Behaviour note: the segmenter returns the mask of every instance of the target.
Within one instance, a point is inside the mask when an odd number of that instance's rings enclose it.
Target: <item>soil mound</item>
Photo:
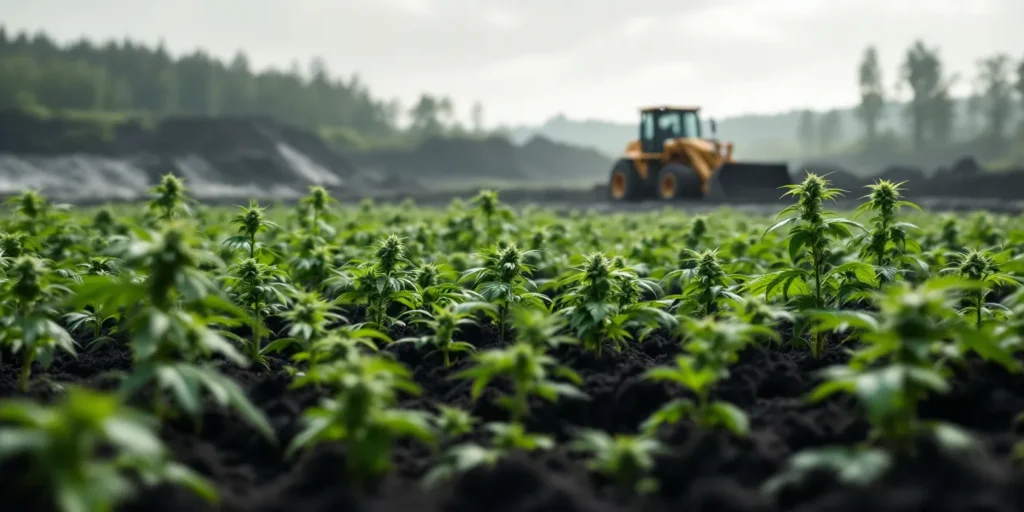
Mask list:
[[[531,175],[552,178],[574,178],[585,179],[589,178],[602,181],[606,180],[613,162],[607,157],[596,150],[563,144],[542,136],[537,136],[532,138],[520,148],[521,161],[526,168],[526,172]]]
[[[538,136],[521,147],[502,137],[430,138],[414,149],[386,149],[341,155],[315,134],[268,119],[247,117],[171,117],[150,127],[135,120],[103,124],[96,120],[44,117],[20,111],[0,111],[0,196],[34,188],[57,200],[79,203],[140,199],[167,172],[184,177],[196,197],[207,201],[235,201],[250,198],[290,200],[305,193],[309,185],[321,185],[349,197],[403,193],[418,194],[438,183],[494,180],[520,182],[588,179],[584,184],[604,179],[612,161],[594,150],[561,144]]]
[[[369,173],[397,177],[400,182],[410,179],[430,181],[494,180],[532,182],[536,180],[551,181],[562,179],[604,179],[612,164],[612,160],[595,150],[563,144],[541,137],[536,137],[519,147],[503,137],[483,138],[430,138],[413,150],[393,149],[364,152],[350,156],[354,165]]]
[[[354,165],[371,173],[435,180],[442,179],[487,178],[517,180],[525,178],[516,147],[505,138],[493,137],[482,139],[468,138],[430,138],[411,151],[404,149],[386,149],[362,152],[351,156]]]
[[[810,173],[816,174],[824,177],[829,180],[832,186],[847,191],[851,191],[862,187],[864,182],[863,178],[858,176],[845,168],[837,164],[826,162],[811,162],[790,171],[791,176],[794,178],[794,182],[800,182]]]
[[[79,202],[140,198],[165,172],[183,176],[197,198],[234,200],[248,197],[291,198],[303,194],[311,184],[334,188],[343,187],[356,170],[315,135],[265,119],[243,118],[172,118],[148,129],[137,122],[126,122],[101,129],[96,123],[63,119],[45,119],[18,112],[0,113],[0,195],[15,194],[27,188],[36,188],[56,199]]]

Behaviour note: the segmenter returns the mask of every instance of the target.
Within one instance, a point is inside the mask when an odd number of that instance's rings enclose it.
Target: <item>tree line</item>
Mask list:
[[[966,77],[946,70],[939,49],[918,41],[907,49],[897,72],[897,79],[893,87],[887,87],[876,47],[870,46],[865,50],[857,71],[860,98],[854,115],[863,130],[856,149],[863,152],[907,150],[917,152],[955,142],[968,143],[992,155],[1006,151],[1018,137],[1024,138],[1024,126],[1014,127],[1013,120],[1024,119],[1024,55],[1018,62],[1009,54],[1001,53],[978,59],[974,72]],[[836,146],[844,139],[842,118],[838,109],[821,113],[805,110],[801,114],[796,137],[805,155],[826,154],[845,149]],[[970,80],[972,94],[964,101],[958,102],[951,94],[951,87],[965,79]],[[894,126],[885,126],[886,114],[890,107],[898,107],[902,122]],[[910,97],[901,101],[896,98],[906,92]]]
[[[178,115],[216,116],[221,115],[267,116],[288,123],[326,133],[355,146],[455,133],[483,133],[483,107],[478,103],[472,106],[472,127],[462,127],[455,119],[455,105],[449,97],[424,93],[413,105],[403,106],[398,100],[375,97],[357,74],[343,79],[332,75],[322,58],[313,58],[304,70],[296,62],[287,70],[254,71],[246,54],[240,51],[229,61],[223,61],[200,50],[179,57],[171,56],[162,43],[151,47],[131,40],[96,42],[85,39],[62,46],[44,33],[10,33],[0,25],[0,109],[38,110],[56,113],[76,111],[132,113],[155,116]]]

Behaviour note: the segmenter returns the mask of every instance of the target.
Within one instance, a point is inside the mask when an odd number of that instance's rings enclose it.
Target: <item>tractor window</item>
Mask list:
[[[658,121],[658,127],[660,132],[664,138],[674,138],[683,137],[683,127],[681,118],[679,112],[665,112],[660,115]]]
[[[650,141],[655,139],[655,127],[653,115],[649,113],[642,114],[641,127],[642,132],[641,135],[643,139]]]
[[[682,127],[685,134],[682,136],[697,138],[701,137],[701,128],[699,119],[696,112],[684,112],[682,115]]]

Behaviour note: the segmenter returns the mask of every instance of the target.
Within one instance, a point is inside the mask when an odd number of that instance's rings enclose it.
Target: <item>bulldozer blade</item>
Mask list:
[[[765,201],[777,201],[785,193],[784,186],[793,183],[787,165],[782,163],[754,163],[737,162],[724,164],[713,174],[709,184],[708,197],[712,199],[739,199]]]

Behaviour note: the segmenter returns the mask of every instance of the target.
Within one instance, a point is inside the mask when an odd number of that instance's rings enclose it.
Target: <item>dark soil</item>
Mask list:
[[[759,485],[781,469],[789,456],[803,449],[832,444],[852,445],[864,439],[868,427],[853,402],[841,399],[810,406],[802,398],[816,385],[815,370],[845,360],[844,352],[837,346],[822,360],[813,360],[805,350],[781,347],[747,349],[717,394],[748,411],[753,433],[742,440],[723,433],[702,432],[686,422],[661,433],[673,454],[660,458],[655,473],[662,485],[658,494],[643,499],[624,494],[590,474],[561,447],[574,426],[630,433],[658,406],[681,393],[673,387],[641,380],[642,372],[655,365],[668,364],[678,351],[676,342],[657,337],[619,352],[608,351],[601,359],[572,347],[556,351],[560,360],[580,372],[592,401],[533,402],[528,428],[555,436],[561,446],[548,454],[509,457],[492,469],[473,471],[428,494],[418,486],[418,480],[436,459],[426,448],[402,443],[395,452],[396,469],[371,489],[354,491],[346,479],[344,446],[326,445],[295,461],[284,458],[281,448],[269,444],[237,417],[213,410],[207,412],[200,433],[188,423],[166,425],[162,435],[179,459],[214,480],[222,495],[222,507],[213,508],[183,490],[168,488],[149,489],[127,508],[133,511],[428,511],[467,512],[471,511],[558,512],[630,510],[745,511],[793,510],[802,511],[1024,511],[1024,481],[1009,457],[1014,442],[1013,419],[1024,407],[1024,377],[977,361],[962,372],[950,394],[925,404],[923,415],[951,421],[973,430],[985,447],[977,456],[953,458],[925,445],[916,459],[899,461],[892,471],[868,488],[843,487],[828,475],[818,475],[803,487],[786,490],[774,503],[759,492]],[[468,383],[447,379],[466,364],[464,360],[445,370],[438,357],[424,357],[410,345],[393,345],[384,349],[412,369],[424,392],[421,397],[408,399],[402,406],[425,408],[441,403],[463,406],[483,421],[507,419],[488,394],[475,404],[470,401]],[[272,361],[273,370],[264,373],[227,367],[223,370],[237,380],[271,421],[283,446],[299,431],[302,411],[320,398],[310,391],[291,391],[281,361]],[[52,381],[104,386],[110,382],[103,372],[129,368],[131,358],[125,348],[113,347],[57,362],[48,374]],[[20,483],[18,463],[0,467],[0,490],[7,510],[46,510],[43,496]],[[6,362],[0,365],[0,395],[16,396],[17,368]],[[482,348],[494,345],[495,333],[487,328],[466,335]],[[38,379],[32,397],[45,400],[53,396],[52,388]]]

